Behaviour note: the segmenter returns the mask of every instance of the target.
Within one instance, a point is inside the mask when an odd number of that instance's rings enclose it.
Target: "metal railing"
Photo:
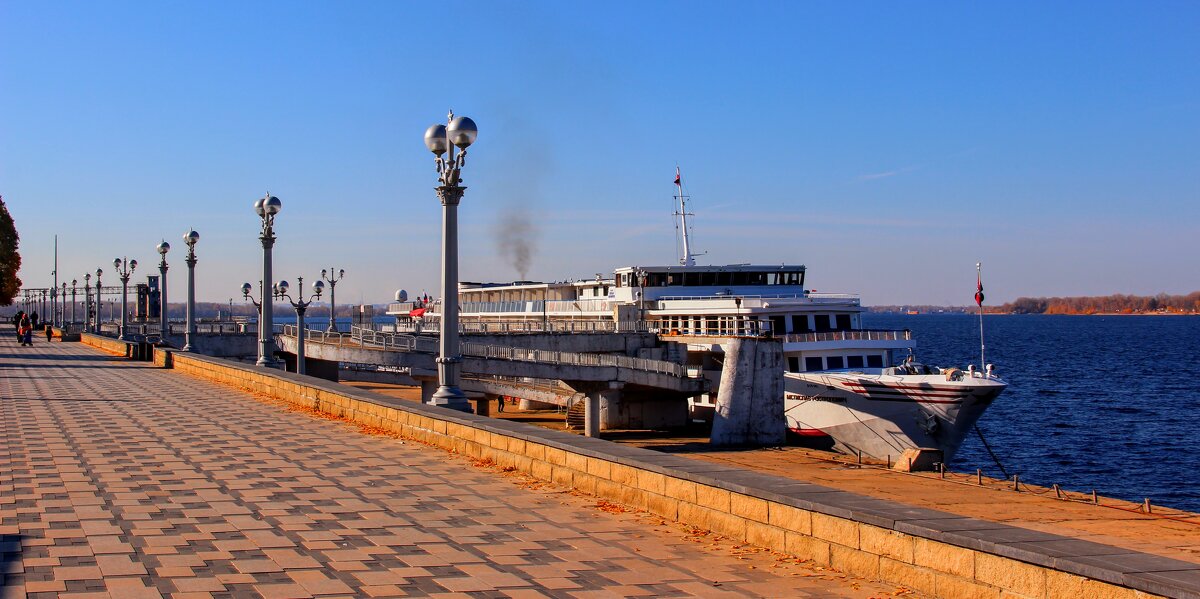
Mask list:
[[[460,347],[463,355],[493,359],[500,359],[563,365],[613,367],[666,374],[680,378],[687,378],[687,370],[685,366],[672,362],[606,354],[591,354],[530,349],[463,342]]]
[[[907,330],[855,330],[788,334],[781,337],[785,343],[793,343],[835,341],[912,341],[912,332]]]
[[[463,356],[564,365],[616,367],[665,374],[681,378],[689,377],[685,365],[667,361],[606,354],[593,354],[529,349],[468,342],[464,342],[459,346]],[[306,337],[309,342],[377,348],[385,350],[436,354],[438,350],[438,339],[434,337],[389,333],[356,327],[352,327],[351,333],[331,333],[317,329],[306,329]],[[284,325],[281,330],[284,335],[295,336],[297,332],[296,325]]]

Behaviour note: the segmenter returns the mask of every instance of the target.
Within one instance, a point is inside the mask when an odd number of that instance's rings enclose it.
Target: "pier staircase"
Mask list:
[[[587,396],[582,393],[577,393],[568,398],[567,405],[566,426],[567,430],[584,430],[586,421],[586,412]]]

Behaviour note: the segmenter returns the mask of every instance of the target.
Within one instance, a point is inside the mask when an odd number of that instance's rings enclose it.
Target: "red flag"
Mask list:
[[[983,289],[981,281],[981,274],[977,273],[977,291],[974,297],[977,305],[981,307],[983,302],[985,298],[983,293]]]
[[[674,184],[678,186],[679,184],[680,186],[681,180],[680,171],[678,167],[677,166],[676,178],[675,176]]]

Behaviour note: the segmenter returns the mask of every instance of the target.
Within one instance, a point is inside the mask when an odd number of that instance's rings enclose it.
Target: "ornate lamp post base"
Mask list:
[[[448,358],[438,357],[436,360],[439,373],[439,380],[443,382],[431,397],[428,405],[433,405],[464,412],[473,412],[470,402],[457,383],[461,360],[457,358]]]

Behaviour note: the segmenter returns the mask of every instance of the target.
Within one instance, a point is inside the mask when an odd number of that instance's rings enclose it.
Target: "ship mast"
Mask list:
[[[696,266],[694,258],[697,254],[691,253],[689,239],[689,235],[687,223],[687,216],[695,214],[687,213],[686,204],[687,196],[684,195],[682,190],[680,169],[677,165],[676,172],[676,177],[674,182],[677,188],[677,194],[676,196],[679,201],[679,210],[674,214],[680,217],[680,224],[682,231],[682,252],[683,256],[680,260],[680,264],[686,267]]]

